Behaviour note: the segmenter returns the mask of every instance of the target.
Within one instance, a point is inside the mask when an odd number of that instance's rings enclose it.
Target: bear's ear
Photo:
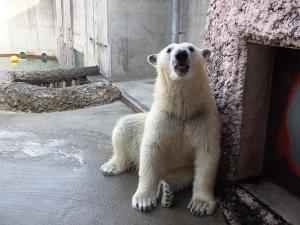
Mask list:
[[[155,66],[157,62],[157,55],[155,54],[151,54],[153,55],[149,55],[147,58],[148,62],[152,65]]]
[[[208,49],[204,49],[200,52],[202,52],[202,55],[204,59],[209,60],[209,59],[211,55],[211,51]]]

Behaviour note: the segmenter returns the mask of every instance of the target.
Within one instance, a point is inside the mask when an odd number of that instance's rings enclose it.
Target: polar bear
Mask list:
[[[140,113],[126,116],[121,119],[114,128],[112,137],[113,151],[113,157],[100,168],[105,175],[117,175],[133,167],[139,168],[139,180],[137,189],[132,198],[132,207],[142,211],[150,211],[160,203],[166,207],[170,207],[174,199],[174,193],[192,184],[193,188],[193,193],[188,207],[193,214],[198,216],[212,213],[217,205],[214,196],[214,186],[220,155],[220,127],[217,108],[213,98],[204,66],[206,61],[210,56],[210,51],[206,49],[200,49],[189,43],[176,44],[172,43],[157,54],[148,56],[148,62],[156,68],[157,74],[155,85],[153,105],[148,113]]]

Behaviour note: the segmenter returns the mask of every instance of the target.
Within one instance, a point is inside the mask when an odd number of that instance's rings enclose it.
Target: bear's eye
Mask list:
[[[170,48],[169,48],[167,49],[167,53],[169,53],[173,50]]]
[[[195,50],[191,45],[189,48],[190,52],[194,52]]]

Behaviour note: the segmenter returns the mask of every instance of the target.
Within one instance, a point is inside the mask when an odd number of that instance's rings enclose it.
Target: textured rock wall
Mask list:
[[[50,88],[42,87],[21,82],[14,82],[16,83],[4,84],[0,84],[0,109],[17,111],[34,112],[40,113],[41,112],[48,112],[70,110],[92,106],[106,104],[119,100],[121,94],[117,87],[113,86],[109,83],[99,82],[84,85],[62,88]]]
[[[270,45],[296,48],[300,48],[300,0],[294,0],[211,0],[208,12],[208,17],[205,37],[204,46],[211,49],[213,54],[208,65],[208,70],[210,74],[210,80],[214,91],[217,104],[221,115],[223,139],[222,141],[223,149],[223,156],[221,161],[220,174],[222,178],[235,179],[236,165],[239,154],[240,132],[242,120],[242,101],[246,71],[247,55],[247,41]]]
[[[119,100],[121,96],[119,89],[104,79],[98,81],[93,83],[83,85],[58,88],[51,88],[51,83],[63,81],[72,81],[76,79],[99,74],[99,68],[96,66],[92,67],[84,67],[77,69],[63,69],[43,71],[0,71],[0,110],[7,110],[33,112],[48,112],[70,110],[90,106],[106,104]],[[42,84],[46,85],[50,84],[50,88],[39,86],[37,86]]]
[[[87,76],[92,76],[99,75],[99,70],[98,66],[89,66],[91,67],[87,67],[68,69],[59,69],[40,71],[0,71],[0,84],[2,83],[21,82],[25,82],[30,84],[39,85],[49,83],[65,81],[71,81],[75,79],[78,79],[83,78]]]

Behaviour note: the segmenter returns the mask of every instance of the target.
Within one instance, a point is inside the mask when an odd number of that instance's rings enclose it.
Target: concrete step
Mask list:
[[[149,111],[153,102],[154,79],[146,79],[144,80],[123,82],[121,82],[113,83],[121,90],[123,97],[122,101],[134,110],[134,111],[139,112],[144,112]]]

